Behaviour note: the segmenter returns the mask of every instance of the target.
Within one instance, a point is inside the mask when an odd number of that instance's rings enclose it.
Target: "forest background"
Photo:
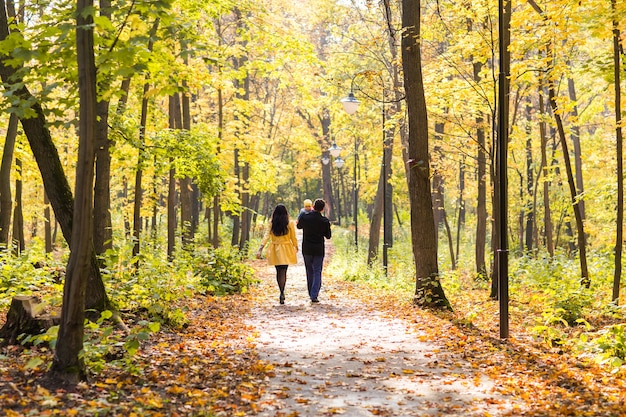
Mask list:
[[[294,217],[305,198],[323,197],[341,243],[330,270],[348,279],[365,281],[411,297],[417,281],[411,239],[421,238],[411,231],[408,177],[416,161],[409,158],[408,115],[403,88],[401,2],[360,1],[249,1],[101,1],[82,12],[93,19],[98,94],[93,228],[94,261],[87,286],[86,307],[103,313],[94,323],[114,315],[111,311],[142,311],[149,320],[124,343],[127,353],[137,351],[139,340],[162,325],[181,326],[186,322],[184,310],[172,308],[172,300],[199,289],[212,293],[239,291],[254,283],[243,261],[256,242],[275,204],[285,203]],[[621,2],[528,1],[511,4],[508,140],[508,174],[511,316],[515,330],[560,351],[566,349],[620,373],[625,359],[624,312],[620,305],[622,194],[620,76],[624,6]],[[72,205],[70,185],[77,182],[79,94],[74,1],[27,2],[3,2],[2,40],[5,130],[1,171],[0,240],[4,246],[1,303],[4,312],[15,295],[37,293],[52,306],[62,305],[62,284],[58,279],[68,261]],[[421,3],[421,69],[428,113],[429,160],[433,215],[438,232],[436,247],[441,284],[460,322],[493,332],[497,239],[498,195],[496,167],[498,63],[498,5],[494,1]],[[339,101],[351,92],[362,102],[354,115],[347,114]],[[26,339],[28,343],[57,338],[54,331]],[[485,302],[466,296],[477,291]]]

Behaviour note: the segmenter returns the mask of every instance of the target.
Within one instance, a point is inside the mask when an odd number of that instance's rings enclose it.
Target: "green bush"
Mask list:
[[[197,268],[197,272],[200,276],[200,285],[209,293],[215,295],[221,295],[237,293],[245,293],[250,285],[251,286],[259,281],[254,278],[254,269],[245,263],[244,254],[235,248],[229,247],[221,247],[214,249],[210,249],[207,255],[201,259]]]

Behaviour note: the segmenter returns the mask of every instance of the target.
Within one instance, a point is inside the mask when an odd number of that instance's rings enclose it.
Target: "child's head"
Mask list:
[[[312,201],[309,199],[305,199],[304,202],[304,209],[308,211],[312,209]]]

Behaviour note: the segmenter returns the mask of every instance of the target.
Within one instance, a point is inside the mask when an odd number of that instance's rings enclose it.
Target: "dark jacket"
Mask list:
[[[298,219],[297,228],[303,230],[302,249],[302,255],[323,256],[325,253],[325,243],[324,238],[329,239],[331,238],[331,228],[329,220],[319,212],[314,210],[310,212],[301,214]]]

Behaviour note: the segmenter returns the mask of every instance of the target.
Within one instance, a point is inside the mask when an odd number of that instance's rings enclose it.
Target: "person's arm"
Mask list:
[[[256,256],[257,258],[261,258],[263,248],[269,240],[270,238],[271,226],[271,222],[270,222],[266,229],[264,236],[262,240]]]
[[[297,253],[298,251],[298,243],[296,235],[295,226],[294,222],[292,220],[289,225],[289,236],[292,243],[296,250]]]
[[[327,239],[331,239],[332,234],[331,231],[331,225],[329,220],[327,218],[326,220],[326,231],[324,234],[324,235],[326,238]]]

